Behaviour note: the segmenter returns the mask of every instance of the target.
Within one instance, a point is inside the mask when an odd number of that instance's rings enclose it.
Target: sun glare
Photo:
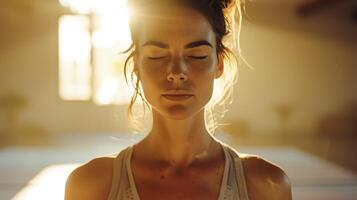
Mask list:
[[[89,23],[87,18],[82,16],[61,16],[59,23],[59,63],[60,95],[63,99],[70,100],[84,100],[89,99],[91,94],[90,87],[91,70],[90,63],[90,37],[88,31],[87,31]]]
[[[129,27],[128,28],[129,11],[126,4],[126,0],[60,0],[61,5],[70,8],[72,12],[84,15],[94,14],[96,18],[96,25],[95,30],[93,35],[94,43],[95,47],[107,47],[108,45],[119,44],[123,45],[121,46],[127,45],[130,40]]]
[[[68,176],[75,168],[79,166],[78,164],[67,164],[65,165],[58,165],[50,166],[46,168],[36,175],[33,179],[28,182],[27,186],[23,188],[20,192],[16,194],[17,195],[11,199],[16,200],[50,200],[48,199],[55,200],[64,200],[65,184]]]
[[[59,25],[60,71],[60,94],[63,99],[70,100],[88,100],[92,98],[99,104],[123,103],[128,101],[128,95],[123,95],[118,84],[123,83],[118,75],[113,73],[118,67],[115,60],[119,58],[118,53],[123,51],[129,47],[131,41],[128,23],[129,13],[125,0],[60,0],[61,5],[70,9],[74,14],[61,17]],[[113,52],[117,55],[113,57]]]

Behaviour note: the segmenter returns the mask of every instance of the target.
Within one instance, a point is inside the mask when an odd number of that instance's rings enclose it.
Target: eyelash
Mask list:
[[[161,59],[166,57],[164,56],[160,57],[148,57],[148,59],[152,60],[156,60]]]
[[[187,56],[190,58],[201,60],[205,59],[208,57],[206,56]],[[162,57],[148,57],[148,59],[153,60],[158,60],[166,57],[164,56]]]
[[[207,58],[207,56],[187,56],[190,58],[202,60]]]

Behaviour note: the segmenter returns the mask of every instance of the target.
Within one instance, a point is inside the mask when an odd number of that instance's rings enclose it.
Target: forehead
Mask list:
[[[147,10],[141,13],[140,16],[141,21],[138,33],[138,39],[139,45],[144,43],[148,40],[156,40],[161,41],[167,43],[180,43],[191,42],[195,40],[206,40],[210,42],[214,45],[215,43],[215,35],[213,31],[211,26],[208,21],[202,14],[195,10],[191,8],[179,6],[172,6],[170,7],[158,7]]]

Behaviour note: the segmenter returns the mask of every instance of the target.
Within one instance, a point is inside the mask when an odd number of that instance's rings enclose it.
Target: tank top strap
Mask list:
[[[229,179],[229,171],[231,167],[230,165],[231,161],[229,159],[229,154],[227,150],[222,146],[224,153],[225,160],[224,169],[223,175],[220,188],[218,200],[226,200],[228,196],[230,196],[229,192],[230,185],[229,185],[227,180]]]
[[[229,193],[238,194],[238,200],[249,200],[246,182],[242,160],[239,153],[231,147],[225,144],[222,144],[224,149],[225,147],[229,153],[229,158],[231,161],[231,167],[229,171],[230,174],[228,180],[227,185],[229,186],[228,190],[232,191]],[[237,195],[233,195],[231,196],[235,196]]]
[[[131,200],[138,200],[140,199],[138,195],[138,191],[137,191],[135,182],[132,171],[131,166],[131,159],[133,151],[133,146],[129,146],[129,148],[125,162],[126,168],[126,172],[125,174],[127,175],[128,185],[127,183],[128,188],[126,190],[126,199]]]
[[[111,186],[109,194],[107,200],[116,200],[120,199],[124,196],[130,196],[132,195],[127,193],[130,192],[127,190],[129,185],[128,176],[127,178],[126,169],[126,162],[130,149],[130,147],[128,147],[124,149],[114,158],[113,165],[113,173]],[[127,198],[125,199],[129,199],[131,198]]]

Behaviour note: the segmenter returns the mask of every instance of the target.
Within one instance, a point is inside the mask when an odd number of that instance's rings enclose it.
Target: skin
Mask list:
[[[134,71],[141,81],[145,97],[152,107],[153,125],[151,130],[146,137],[134,146],[131,162],[131,166],[137,189],[141,199],[214,199],[218,198],[224,167],[224,154],[219,142],[209,134],[204,121],[204,108],[211,98],[213,90],[213,81],[221,76],[224,70],[221,56],[216,53],[216,45],[215,35],[211,26],[201,14],[191,9],[183,7],[168,7],[160,10],[160,15],[154,10],[145,14],[145,23],[141,26],[136,43],[138,51],[134,58]],[[243,160],[249,196],[252,200],[259,199],[291,199],[291,192],[289,180],[283,171],[275,165],[258,157],[250,156],[244,156]],[[67,180],[65,199],[106,199],[109,192],[111,183],[113,158],[107,157],[95,159],[73,171]],[[171,101],[163,97],[163,94],[178,90],[195,95],[186,101]]]

